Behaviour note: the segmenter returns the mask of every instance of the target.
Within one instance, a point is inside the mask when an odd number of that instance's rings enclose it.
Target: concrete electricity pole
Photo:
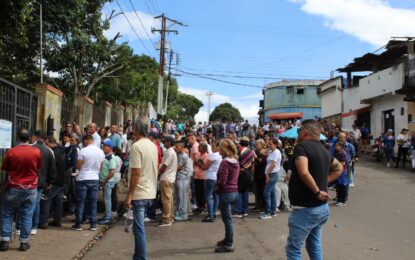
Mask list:
[[[210,122],[211,106],[211,96],[215,95],[212,93],[214,92],[209,91],[205,94],[208,96],[208,123]]]
[[[164,68],[165,63],[166,41],[166,34],[169,33],[173,33],[178,34],[178,30],[171,30],[167,29],[167,21],[169,21],[173,24],[176,24],[184,26],[182,23],[172,19],[168,18],[163,14],[160,16],[155,17],[155,19],[161,19],[161,29],[156,29],[152,28],[152,33],[159,32],[161,37],[160,44],[160,57],[159,76],[158,91],[157,112],[159,119],[163,111],[163,86]]]

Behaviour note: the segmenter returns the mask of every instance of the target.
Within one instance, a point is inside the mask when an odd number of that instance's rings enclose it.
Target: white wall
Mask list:
[[[373,100],[372,104],[371,121],[371,128],[372,134],[376,137],[380,136],[380,134],[385,132],[384,125],[383,115],[383,111],[394,109],[395,125],[395,130],[397,135],[402,128],[408,128],[408,102],[403,101],[404,95],[384,95],[386,96],[379,97]],[[401,115],[401,110],[402,106],[404,109],[404,115]]]
[[[405,67],[404,62],[400,64],[392,67],[378,72],[370,75],[364,78],[359,81],[359,88],[360,96],[362,100],[368,99],[394,92],[395,91],[403,87],[405,76]]]
[[[351,87],[343,90],[343,102],[344,106],[342,114],[346,113],[360,109],[370,106],[366,104],[361,104],[361,100],[359,90],[360,92],[359,87]]]
[[[331,117],[329,116],[337,115],[342,113],[342,97],[341,93],[342,83],[341,77],[337,79],[330,80],[320,85],[322,93],[320,94],[321,102],[322,118]]]

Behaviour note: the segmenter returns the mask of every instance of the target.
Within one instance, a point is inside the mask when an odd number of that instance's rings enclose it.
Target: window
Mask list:
[[[297,91],[297,95],[303,95],[304,93],[304,88],[297,88],[296,93]]]
[[[412,114],[408,114],[408,123],[412,122]]]
[[[401,107],[401,116],[405,116],[403,115],[405,114],[404,107]]]
[[[291,86],[287,86],[286,89],[286,94],[292,94],[293,92],[293,87]]]

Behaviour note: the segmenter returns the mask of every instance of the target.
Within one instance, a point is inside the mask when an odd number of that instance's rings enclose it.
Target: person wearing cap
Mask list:
[[[385,153],[385,155],[387,163],[387,167],[390,167],[390,163],[393,158],[394,149],[395,145],[395,138],[393,134],[393,130],[392,129],[388,129],[387,134],[384,136],[383,141]]]
[[[402,168],[405,168],[405,166],[409,149],[411,145],[410,139],[408,136],[408,129],[403,128],[397,138],[398,150],[397,158],[395,168],[398,168],[400,160],[401,160],[402,157]]]
[[[112,191],[116,183],[115,172],[117,165],[117,163],[113,154],[113,149],[115,146],[111,139],[107,138],[102,143],[102,149],[105,155],[105,159],[100,171],[99,178],[101,186],[104,187],[104,192],[105,212],[104,217],[100,220],[98,222],[99,225],[103,225],[112,224],[112,199],[111,201],[112,195]]]
[[[92,135],[86,135],[84,138],[84,148],[82,148],[78,156],[76,168],[80,170],[76,178],[77,207],[75,224],[72,227],[73,230],[82,231],[81,222],[82,224],[82,218],[86,201],[89,201],[90,214],[89,215],[90,230],[95,232],[97,222],[96,218],[97,212],[97,196],[99,188],[99,173],[105,159],[105,153],[94,143],[94,139]]]
[[[176,153],[174,149],[175,142],[176,142],[174,138],[170,136],[166,136],[163,141],[166,148],[167,149],[163,157],[163,159],[159,173],[160,187],[161,198],[162,206],[162,222],[159,226],[163,227],[167,226],[171,226],[173,219],[173,211],[174,213],[173,204],[173,186],[176,178],[177,166],[177,157]]]

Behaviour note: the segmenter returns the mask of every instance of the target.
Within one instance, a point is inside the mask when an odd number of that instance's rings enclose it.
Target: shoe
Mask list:
[[[36,235],[37,233],[37,229],[31,229],[30,234],[31,235]]]
[[[162,223],[157,226],[161,227],[167,227],[172,225],[172,223]]]
[[[258,218],[262,220],[267,220],[272,218],[273,217],[269,214],[263,214]]]
[[[80,225],[76,225],[76,224],[72,226],[72,230],[81,231],[82,231],[82,227]]]
[[[241,214],[235,214],[233,215],[232,216],[232,217],[237,218],[241,218],[244,216]]]
[[[59,223],[53,222],[53,221],[48,224],[50,226],[57,227],[61,227],[63,226]]]
[[[244,212],[243,217],[248,217],[248,215],[249,214],[245,213]]]
[[[186,216],[176,216],[175,219],[175,221],[184,221],[188,220],[188,217]]]
[[[278,213],[281,211],[277,208],[279,207],[277,207],[275,212]]]
[[[340,207],[342,206],[345,206],[347,204],[342,202],[338,202],[334,205]]]
[[[283,211],[292,212],[292,208],[289,206],[284,206],[283,209]]]
[[[48,224],[39,224],[38,227],[38,229],[47,229],[48,228]]]
[[[26,251],[30,249],[30,245],[26,242],[27,243],[20,243],[20,245],[19,250],[22,251]]]
[[[9,248],[9,241],[1,241],[0,244],[0,251],[7,251]]]
[[[155,214],[158,215],[162,214],[162,211],[160,209],[156,209],[156,210]]]
[[[277,217],[277,213],[275,212],[271,214],[271,217]]]
[[[102,220],[97,222],[99,223],[97,224],[102,225],[112,225],[112,221],[110,220]]]
[[[355,185],[356,184],[353,183],[349,184],[349,187],[355,187]]]
[[[389,164],[388,162],[386,167],[390,168],[388,167],[390,167],[390,162]]]
[[[144,222],[148,223],[149,222],[154,222],[155,220],[148,217],[146,217],[145,219],[144,217]]]
[[[20,236],[20,232],[21,233],[19,229],[16,229],[15,234]]]
[[[215,253],[227,253],[234,252],[234,250],[233,246],[222,245],[224,246],[219,246],[215,248]]]
[[[222,240],[218,242],[217,242],[216,246],[217,244],[217,247],[225,246],[226,244],[225,243],[225,239]]]
[[[97,229],[97,227],[96,226],[92,226],[88,229],[91,231],[96,231]]]
[[[197,205],[195,204],[191,204],[191,209],[197,209]]]
[[[210,223],[214,222],[214,219],[210,217],[207,217],[201,220],[203,221],[201,222]]]

